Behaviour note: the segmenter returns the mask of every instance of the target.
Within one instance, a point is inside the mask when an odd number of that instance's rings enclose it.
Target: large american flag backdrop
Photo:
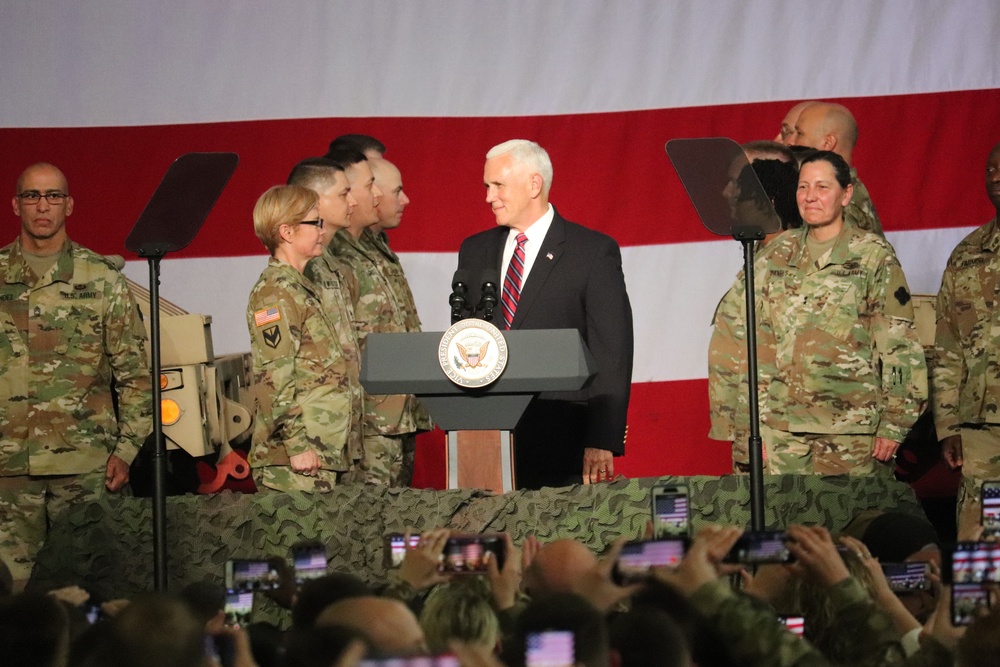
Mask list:
[[[664,153],[664,142],[677,137],[727,136],[739,141],[773,137],[788,106],[802,99],[836,100],[852,108],[861,128],[855,162],[916,293],[936,293],[947,255],[962,236],[993,213],[982,189],[985,156],[1000,134],[1000,4],[990,0],[932,2],[845,0],[823,3],[792,0],[471,2],[467,0],[177,1],[166,3],[46,0],[0,5],[0,180],[10,191],[24,165],[45,159],[67,172],[77,207],[68,225],[72,238],[100,252],[127,256],[126,274],[146,284],[147,264],[124,250],[125,237],[172,160],[188,151],[236,151],[242,159],[235,175],[193,244],[163,262],[161,295],[192,312],[211,314],[217,353],[248,350],[244,310],[249,290],[265,263],[265,251],[252,233],[251,209],[261,191],[283,180],[297,159],[323,153],[330,138],[349,131],[372,134],[388,145],[387,157],[400,166],[411,204],[391,240],[407,270],[426,331],[448,326],[447,297],[461,239],[493,224],[481,180],[485,151],[514,136],[536,140],[550,151],[556,169],[551,199],[564,216],[610,234],[620,242],[636,326],[635,365],[627,453],[617,467],[628,476],[720,474],[729,470],[729,446],[707,439],[706,352],[714,306],[741,267],[740,245],[703,229]],[[441,449],[425,445],[419,454],[418,485],[443,484]],[[4,242],[17,235],[17,218],[6,216]]]

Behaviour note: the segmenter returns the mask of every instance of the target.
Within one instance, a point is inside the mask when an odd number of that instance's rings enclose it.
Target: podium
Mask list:
[[[459,386],[447,377],[438,362],[438,350],[443,332],[368,334],[361,366],[361,382],[368,394],[415,394],[441,429],[447,432],[447,488],[481,488],[503,493],[513,490],[515,483],[512,432],[532,399],[541,392],[572,392],[584,388],[597,373],[596,364],[577,329],[552,329],[548,330],[512,330],[503,332],[508,348],[507,366],[498,379],[487,387],[475,388]]]

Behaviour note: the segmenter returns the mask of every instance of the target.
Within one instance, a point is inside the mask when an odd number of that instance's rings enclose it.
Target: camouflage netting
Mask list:
[[[694,529],[709,522],[749,524],[749,479],[743,476],[635,479],[609,484],[540,491],[525,491],[496,496],[473,490],[445,491],[346,486],[324,495],[265,493],[170,497],[167,501],[168,588],[175,590],[195,580],[221,580],[226,559],[287,556],[290,545],[302,539],[316,539],[326,544],[332,569],[354,572],[373,583],[384,581],[386,574],[383,551],[384,536],[411,526],[418,531],[441,525],[465,532],[510,532],[517,543],[532,532],[543,542],[562,537],[577,537],[599,552],[618,536],[641,537],[650,514],[649,490],[656,482],[689,484]],[[99,503],[76,507],[65,514],[52,527],[33,574],[31,587],[44,589],[78,582],[102,597],[127,597],[153,587],[152,509],[148,498],[107,497]],[[859,477],[784,476],[765,476],[767,528],[780,528],[792,522],[822,524],[837,532],[858,512],[874,507],[923,515],[911,488],[904,484]]]

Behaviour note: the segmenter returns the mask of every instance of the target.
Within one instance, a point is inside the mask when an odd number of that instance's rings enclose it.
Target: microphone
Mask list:
[[[453,325],[464,317],[468,310],[468,305],[466,300],[467,286],[470,281],[469,272],[467,269],[458,268],[455,273],[452,282],[452,292],[449,298],[449,303],[451,307],[451,321]]]
[[[492,322],[494,311],[498,304],[498,273],[494,270],[486,269],[481,272],[480,279],[482,283],[480,303],[477,306],[477,311],[482,310],[484,320]]]

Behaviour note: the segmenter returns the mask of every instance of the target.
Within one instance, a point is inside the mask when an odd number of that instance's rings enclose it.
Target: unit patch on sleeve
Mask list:
[[[271,327],[262,331],[264,343],[269,347],[275,350],[281,342],[282,338],[280,329],[278,325],[274,325]]]

